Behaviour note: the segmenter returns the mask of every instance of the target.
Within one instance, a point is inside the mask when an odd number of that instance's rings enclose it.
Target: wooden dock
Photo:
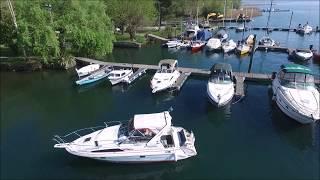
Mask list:
[[[80,57],[79,57],[74,58],[79,61],[81,61],[89,63],[94,63],[104,65],[117,67],[132,68],[143,68],[154,71],[158,69],[158,65],[135,64],[124,63],[110,62],[100,61],[92,59]],[[272,74],[251,73],[242,72],[233,72],[234,76],[244,77],[246,81],[271,81],[272,79]],[[194,76],[203,76],[208,77],[210,74],[210,69],[187,68],[180,67],[177,69],[183,73],[192,73],[189,75]],[[320,84],[320,82],[319,77],[315,77],[315,82],[316,84]]]
[[[136,80],[144,74],[145,74],[147,69],[145,68],[140,68],[136,71],[129,77],[128,84],[130,84]]]
[[[244,89],[244,83],[245,77],[241,76],[233,76],[235,77],[236,85],[235,95],[241,97],[245,96]]]
[[[262,30],[267,31],[265,30],[272,31],[281,31],[296,32],[297,30],[297,28],[291,28],[275,27],[268,27],[270,28],[264,27],[247,27],[249,31],[250,30]],[[239,26],[221,26],[218,28],[231,29],[235,29]],[[320,32],[320,28],[316,29],[318,28],[313,28],[315,29],[311,32]],[[228,22],[227,20],[226,22]]]
[[[181,74],[175,83],[172,87],[177,90],[179,91],[182,87],[184,83],[190,75],[192,73],[190,72],[182,72]]]
[[[147,34],[147,37],[150,39],[154,39],[162,42],[166,42],[170,40],[169,39],[162,37],[152,34]]]

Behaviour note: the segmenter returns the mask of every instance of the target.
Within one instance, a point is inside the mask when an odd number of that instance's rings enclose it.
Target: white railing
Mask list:
[[[85,128],[79,129],[62,136],[56,135],[54,135],[53,140],[57,142],[59,144],[65,143],[69,143],[75,140],[76,139],[88,134],[105,128],[109,126],[117,125],[121,125],[121,122],[119,121],[111,121],[107,123],[105,122],[104,121],[105,126],[98,126]]]

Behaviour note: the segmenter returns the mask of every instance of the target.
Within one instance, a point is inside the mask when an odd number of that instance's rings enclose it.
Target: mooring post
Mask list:
[[[293,11],[292,11],[290,19],[289,28],[289,32],[290,30],[291,24],[293,15]]]
[[[249,74],[251,72],[253,57],[255,49],[256,38],[256,34],[254,34],[253,43],[250,54],[250,62],[248,72]]]

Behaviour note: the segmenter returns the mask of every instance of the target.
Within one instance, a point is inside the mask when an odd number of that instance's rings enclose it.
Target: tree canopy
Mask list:
[[[33,0],[31,4],[29,1],[11,0],[16,16],[19,31],[15,32],[9,11],[1,12],[1,25],[5,25],[1,33],[7,33],[6,37],[1,38],[1,44],[9,44],[16,38],[16,44],[19,49],[24,49],[30,55],[42,56],[45,61],[51,58],[56,57],[66,56],[69,51],[77,54],[89,56],[101,56],[112,52],[114,38],[113,29],[113,25],[110,19],[106,14],[106,6],[102,0],[66,0],[62,1],[58,0]],[[1,9],[6,9],[6,3],[1,2]]]

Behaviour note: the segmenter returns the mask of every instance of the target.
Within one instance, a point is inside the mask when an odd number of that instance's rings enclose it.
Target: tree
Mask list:
[[[121,28],[123,31],[126,26],[126,29],[130,36],[130,39],[134,39],[137,28],[138,27],[149,21],[153,21],[156,15],[156,11],[153,0],[129,0],[131,1],[125,0],[105,0],[106,5],[107,7],[106,12],[111,18],[116,26]]]
[[[61,17],[57,21],[57,25],[60,30],[62,34],[60,40],[65,40],[71,44],[73,51],[81,55],[90,56],[102,56],[111,53],[113,48],[113,42],[115,39],[113,32],[113,25],[110,19],[106,14],[106,6],[102,1],[98,0],[71,0],[67,1],[58,1],[60,7],[64,9],[63,11],[57,12],[57,15]]]

